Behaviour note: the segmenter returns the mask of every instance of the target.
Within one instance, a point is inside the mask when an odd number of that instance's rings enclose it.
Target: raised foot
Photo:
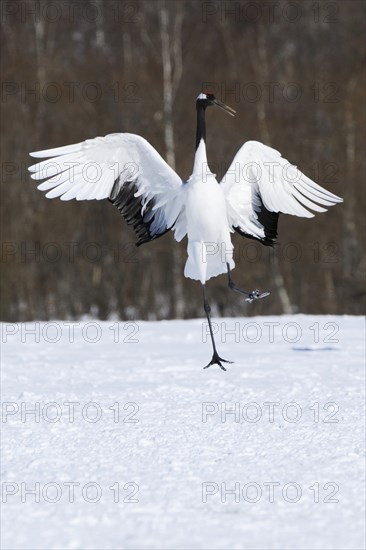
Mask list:
[[[257,299],[261,299],[266,297],[270,295],[270,294],[271,293],[267,292],[260,293],[258,289],[253,291],[249,294],[249,296],[244,300],[250,303]]]
[[[205,369],[206,369],[215,364],[217,364],[221,369],[225,371],[227,370],[222,364],[222,362],[231,364],[233,362],[221,358],[217,353],[218,352],[214,352],[211,360],[209,364],[202,368]]]

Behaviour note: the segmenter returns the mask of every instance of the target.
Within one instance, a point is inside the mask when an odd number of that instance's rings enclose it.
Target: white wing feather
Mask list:
[[[238,227],[243,231],[259,238],[264,238],[264,227],[258,220],[257,212],[261,209],[261,200],[266,209],[272,212],[280,212],[302,217],[311,217],[315,215],[307,209],[317,212],[325,212],[326,208],[344,200],[331,193],[314,182],[292,165],[276,150],[256,141],[248,141],[240,148],[226,174],[221,182],[226,198],[229,222],[233,228]]]
[[[47,191],[46,198],[60,197],[61,200],[98,200],[110,198],[116,181],[118,179],[119,191],[125,182],[135,182],[137,190],[134,196],[141,198],[142,213],[152,200],[155,215],[154,228],[165,225],[169,228],[174,224],[183,208],[182,193],[182,181],[157,152],[145,139],[137,135],[125,133],[119,133],[87,140],[76,144],[30,153],[32,157],[40,158],[53,157],[30,166],[31,176],[34,180],[47,179],[37,187],[43,191]],[[180,224],[179,237],[187,232]],[[150,213],[151,220],[154,215]]]

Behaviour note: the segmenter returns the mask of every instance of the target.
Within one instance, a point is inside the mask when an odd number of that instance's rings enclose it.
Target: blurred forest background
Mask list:
[[[134,233],[108,201],[68,202],[46,199],[26,173],[30,151],[55,147],[114,132],[129,132],[143,135],[184,179],[192,170],[195,139],[195,99],[203,87],[237,110],[235,119],[212,109],[207,115],[207,150],[212,169],[220,178],[243,142],[257,139],[281,151],[283,156],[332,192],[342,196],[346,202],[310,220],[280,215],[278,246],[273,250],[234,234],[237,267],[233,274],[238,286],[272,291],[269,299],[250,305],[228,290],[225,275],[211,280],[207,286],[215,315],[240,315],[293,313],[363,313],[365,257],[365,2],[352,0],[336,1],[201,1],[39,0],[1,1],[2,116],[1,155],[2,174],[1,189],[2,244],[1,320],[22,321],[37,319],[75,319],[88,314],[98,318],[145,319],[203,317],[200,285],[183,277],[187,240],[177,245],[170,234],[136,249]]]

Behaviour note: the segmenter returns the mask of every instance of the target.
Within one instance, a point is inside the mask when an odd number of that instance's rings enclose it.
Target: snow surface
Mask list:
[[[9,549],[364,549],[364,367],[365,355],[364,320],[360,317],[294,316],[214,319],[220,356],[236,361],[224,373],[217,366],[202,370],[212,356],[204,320],[122,323],[92,321],[2,325],[3,458],[2,463],[2,548]],[[24,408],[39,407],[39,418],[25,414]],[[223,488],[241,490],[239,494],[225,494]],[[77,402],[72,420],[69,402]],[[236,406],[237,416],[225,413]],[[69,482],[75,482],[73,500]],[[38,494],[25,493],[33,488]],[[271,499],[269,481],[274,491]]]

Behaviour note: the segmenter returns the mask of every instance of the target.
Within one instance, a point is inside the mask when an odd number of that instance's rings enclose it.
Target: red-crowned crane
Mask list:
[[[160,237],[170,230],[174,232],[175,240],[179,242],[187,235],[188,241],[188,256],[184,272],[185,277],[200,281],[203,289],[203,303],[209,326],[213,350],[212,359],[205,368],[217,364],[222,370],[226,370],[222,363],[230,363],[220,357],[217,351],[212,329],[209,304],[206,293],[206,281],[227,271],[229,288],[244,295],[249,302],[269,295],[256,290],[248,292],[236,287],[231,278],[231,270],[235,267],[231,235],[234,231],[272,247],[276,241],[279,212],[309,218],[315,216],[310,210],[323,213],[327,208],[343,200],[316,184],[283,158],[279,152],[257,141],[248,141],[240,148],[220,184],[207,165],[205,114],[207,107],[217,106],[234,117],[235,111],[208,93],[200,93],[196,101],[197,117],[196,149],[192,176],[184,182],[143,137],[134,134],[118,133],[92,139],[72,145],[30,153],[32,157],[41,158],[53,157],[29,167],[34,180],[47,179],[37,187],[47,192],[46,197],[64,200],[95,200],[109,199],[118,209],[129,225],[133,225],[138,237],[137,246]]]

